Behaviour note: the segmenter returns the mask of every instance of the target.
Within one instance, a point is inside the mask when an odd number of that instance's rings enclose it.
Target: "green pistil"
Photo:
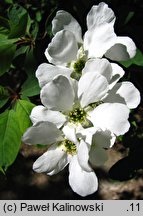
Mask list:
[[[85,64],[85,60],[81,58],[82,59],[78,59],[74,64],[73,67],[75,72],[77,73],[81,73],[83,68],[84,68]]]
[[[72,142],[69,140],[65,139],[62,143],[64,145],[65,149],[65,151],[69,154],[73,155],[76,154],[76,145]]]
[[[72,122],[80,122],[80,123],[84,121],[86,116],[86,112],[82,109],[81,108],[77,108],[75,109],[69,113],[69,120]]]
[[[99,102],[91,103],[90,106],[91,108],[95,108],[104,102],[101,101],[97,101]]]

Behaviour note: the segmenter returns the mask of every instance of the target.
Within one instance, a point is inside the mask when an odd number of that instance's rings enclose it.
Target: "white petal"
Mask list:
[[[63,75],[67,77],[68,78],[69,78],[72,72],[72,70],[68,68],[60,66],[55,66],[50,64],[44,63],[40,65],[36,71],[36,76],[39,82],[40,87],[42,87],[49,82],[52,81],[53,78],[57,75]]]
[[[102,57],[106,52],[109,49],[115,44],[116,38],[116,34],[114,33],[114,29],[112,25],[107,23],[104,23],[104,24],[97,26],[96,27],[89,30],[85,33],[84,38],[84,50],[88,52],[88,58],[97,57]]]
[[[110,148],[114,145],[116,138],[116,137],[111,131],[107,130],[101,130],[100,128],[91,127],[84,129],[78,132],[77,136],[85,140],[85,142],[89,144],[90,145],[91,145],[93,140],[94,140],[93,137],[97,138],[96,139],[96,145],[97,143],[101,146],[105,148]]]
[[[134,57],[136,53],[136,46],[132,39],[128,37],[117,37],[117,41],[116,41],[115,45],[114,45],[107,51],[105,55],[106,57],[111,59],[112,60],[121,61],[125,61],[129,59]]]
[[[58,141],[61,141],[63,139],[62,136],[62,132],[58,129],[57,128],[53,123],[49,122],[39,122],[37,123],[31,127],[27,129],[27,130],[24,134],[22,138],[22,141],[27,144],[36,144],[49,145]]]
[[[62,129],[64,134],[66,138],[72,142],[77,145],[78,143],[77,137],[76,136],[76,132],[75,128],[69,125],[67,125],[62,128],[64,129]]]
[[[113,134],[108,130],[102,131],[104,130],[92,128],[87,128],[89,129],[85,129],[82,131],[81,132],[83,136],[86,136],[85,140],[89,142],[87,143],[90,143],[91,147],[90,146],[90,151],[88,151],[88,159],[93,166],[96,166],[103,165],[107,159],[107,154],[104,148],[108,148],[112,147],[114,143],[116,138],[114,134]],[[81,160],[83,156],[83,158],[82,162],[84,162],[85,158],[84,160],[85,155],[84,157],[85,154],[81,148]],[[81,147],[82,149],[82,146],[79,146],[79,148]],[[80,162],[79,162],[81,166],[82,166]],[[82,167],[83,169],[85,168],[83,167]],[[88,171],[87,169],[86,171]]]
[[[51,175],[49,176],[54,175],[58,173],[64,169],[68,164],[69,163],[68,159],[67,154],[64,154],[64,155],[60,161],[58,163],[55,169],[54,169],[50,172],[47,173],[47,175]]]
[[[86,63],[84,68],[82,72],[84,73],[82,74],[89,72],[97,73],[95,72],[97,72],[105,77],[107,80],[109,82],[112,76],[112,68],[110,63],[107,59],[103,58],[101,59],[89,59]]]
[[[61,112],[49,110],[43,106],[41,105],[37,106],[32,109],[31,115],[30,113],[30,118],[33,124],[37,124],[35,123],[42,121],[46,121],[51,122],[57,126],[57,128],[59,128],[65,123],[66,119],[66,118]]]
[[[71,14],[63,10],[58,10],[60,11],[57,11],[56,15],[53,20],[52,23],[52,30],[53,34],[55,34],[61,30],[67,30],[73,33],[74,34],[77,41],[78,42],[82,42],[82,33],[81,28],[79,24]]]
[[[98,181],[96,176],[94,172],[87,172],[82,169],[79,164],[76,156],[75,155],[72,159],[72,160],[69,167],[69,183],[73,191],[80,195],[80,196],[84,196],[83,197],[91,194],[97,191],[98,185]]]
[[[54,64],[57,65],[66,65],[64,64],[69,63],[73,60],[76,60],[76,56],[78,51],[78,48],[77,43],[75,37],[71,32],[64,30],[61,31],[56,33],[56,34],[53,38],[51,42],[48,46],[48,47],[45,52],[45,54],[49,62]]]
[[[121,103],[125,104],[131,109],[135,108],[139,105],[140,101],[140,94],[137,88],[130,82],[123,82],[121,83],[117,83],[112,90],[109,91],[107,96],[104,100],[105,102],[112,103]]]
[[[89,160],[92,166],[94,167],[103,165],[108,159],[108,156],[106,150],[99,146],[93,145],[91,145],[91,148],[89,154]]]
[[[66,154],[62,149],[57,146],[57,144],[55,144],[50,147],[49,148],[47,152],[46,152],[35,161],[33,165],[33,170],[39,173],[44,172],[50,173],[51,172],[57,168],[59,163],[63,161],[64,161],[64,165],[66,164],[64,159]],[[63,165],[63,163],[61,167],[62,169]],[[53,174],[55,174],[54,172]]]
[[[115,103],[109,104],[111,103],[104,103],[95,108],[93,111],[89,112],[87,118],[92,122],[95,127],[98,127],[104,130],[106,129],[111,131],[112,132],[117,136],[125,134],[129,129],[130,125],[128,121],[129,113],[129,109],[123,104]]]
[[[115,142],[116,138],[116,136],[115,135],[111,133],[112,132],[108,130],[104,130],[98,129],[94,134],[92,138],[92,144],[96,144],[94,145],[99,146],[103,148],[111,148]]]
[[[73,86],[74,94],[74,101],[75,105],[77,103],[79,103],[78,98],[77,91],[78,93],[78,81],[74,79],[71,78],[70,82],[71,81],[72,88]]]
[[[110,23],[114,24],[115,20],[115,16],[113,11],[111,10],[113,9],[108,8],[108,5],[103,2],[100,2],[102,3],[98,3],[100,4],[96,6],[94,5],[89,12],[87,16],[87,25],[88,29],[92,28],[97,25],[99,25],[103,23]]]
[[[87,143],[90,145],[91,145],[92,141],[92,139],[93,133],[94,135],[97,129],[94,127],[90,127],[88,128],[82,129],[78,132],[77,136],[80,138],[81,138]]]
[[[77,155],[78,161],[80,165],[84,171],[90,172],[92,171],[91,167],[90,167],[88,162],[89,158],[89,151],[90,147],[89,144],[85,143],[84,140],[81,140],[80,142],[80,146],[79,144]]]
[[[56,77],[50,82],[43,87],[41,91],[41,100],[44,105],[48,108],[53,110],[62,111],[68,111],[72,109],[72,107],[74,99],[74,92],[69,81],[65,76],[60,75]]]
[[[125,72],[118,64],[112,63],[111,62],[112,72],[112,79],[110,81],[109,89],[112,89],[113,87],[118,81],[121,77],[124,77],[122,76],[126,73]]]
[[[81,106],[84,107],[90,104],[91,103],[99,101],[106,93],[108,90],[108,83],[105,77],[97,73],[91,72],[87,72],[89,73],[85,73],[80,79],[78,85],[78,96],[80,99]]]

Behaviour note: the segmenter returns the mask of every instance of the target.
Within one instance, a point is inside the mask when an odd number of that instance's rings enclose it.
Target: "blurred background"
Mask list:
[[[18,113],[20,122],[25,122],[25,126],[20,123],[21,133],[31,124],[28,118],[30,112],[33,106],[40,104],[38,83],[35,77],[35,71],[39,64],[47,61],[44,55],[44,52],[52,38],[51,26],[51,22],[57,11],[61,9],[68,11],[75,17],[82,27],[84,33],[86,30],[86,15],[92,6],[101,2],[94,0],[27,0],[0,0],[0,44],[0,82],[0,110],[1,116],[13,109]],[[113,148],[108,151],[109,159],[104,166],[95,168],[95,172],[99,180],[99,188],[96,193],[83,198],[74,193],[71,189],[68,183],[68,167],[58,174],[50,177],[45,174],[37,174],[32,169],[32,164],[46,149],[40,146],[28,146],[17,140],[16,152],[12,152],[14,147],[9,143],[8,146],[11,150],[13,156],[10,161],[2,165],[0,169],[0,199],[54,199],[66,199],[111,199],[143,199],[143,104],[141,99],[140,105],[130,113],[130,119],[131,127],[128,133],[123,136],[118,138]],[[138,88],[141,93],[141,98],[143,93],[143,0],[126,0],[122,1],[116,0],[106,0],[105,2],[112,8],[116,16],[115,31],[118,36],[128,36],[132,38],[137,47],[137,55],[131,60],[127,62],[119,62],[126,72],[123,80],[131,81]],[[26,115],[22,110],[21,105],[26,108]]]

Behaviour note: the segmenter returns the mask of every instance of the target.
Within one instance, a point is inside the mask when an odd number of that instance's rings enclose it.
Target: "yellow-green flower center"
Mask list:
[[[85,113],[84,109],[80,108],[77,108],[73,110],[74,111],[69,112],[69,121],[76,123],[78,122],[81,123],[84,121],[85,121],[86,115],[86,111]]]
[[[82,58],[80,59],[79,59],[74,63],[73,67],[75,72],[77,73],[81,73],[83,68],[84,68],[85,64],[85,60]]]
[[[98,102],[91,103],[89,106],[93,109],[97,107],[98,106],[103,103],[102,101],[98,101]]]
[[[62,143],[63,148],[64,146],[64,151],[68,153],[66,154],[71,154],[72,155],[76,154],[76,145],[71,141],[67,139],[65,139]]]

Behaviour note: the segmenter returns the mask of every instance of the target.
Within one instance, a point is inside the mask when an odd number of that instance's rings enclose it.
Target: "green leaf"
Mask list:
[[[8,38],[9,30],[4,27],[0,26],[0,38],[3,39],[7,39]]]
[[[9,24],[9,20],[1,16],[0,17],[0,26],[5,27],[3,28],[9,29],[10,28]]]
[[[8,94],[9,96],[8,91],[5,87],[1,86],[0,87],[0,96],[8,96]]]
[[[0,108],[4,106],[8,100],[9,98],[9,94],[7,90],[8,89],[6,89],[2,86],[0,86]]]
[[[123,140],[123,136],[121,135],[117,137],[117,141],[122,142]]]
[[[22,94],[21,94],[20,98],[22,99],[20,100],[25,100],[29,102],[30,102],[30,99],[26,96]]]
[[[137,127],[137,123],[134,121],[132,121],[131,123],[136,129]]]
[[[6,35],[2,34],[0,34],[0,44],[2,45],[13,44],[19,40],[19,38],[9,39],[8,39]]]
[[[33,76],[29,76],[28,78],[22,86],[22,88],[21,93],[25,96],[31,97],[32,96],[38,95],[40,93],[40,89],[37,78],[36,79],[35,75],[31,75]]]
[[[0,108],[1,108],[7,103],[9,98],[7,97],[0,97]]]
[[[18,57],[20,55],[25,54],[29,47],[30,46],[25,45],[27,46],[22,46],[18,49],[17,49],[15,53],[14,58]]]
[[[30,33],[30,30],[31,26],[34,22],[30,17],[28,13],[28,17],[27,24],[26,32],[29,36]]]
[[[127,16],[125,20],[125,24],[124,22],[125,25],[130,21],[133,16],[134,16],[135,12],[131,11],[130,11]]]
[[[25,65],[24,66],[26,72],[28,76],[31,76],[32,72],[34,75],[37,68],[38,64],[37,66],[37,62],[34,55],[34,51],[32,47],[31,49],[30,46],[26,53]]]
[[[5,171],[0,167],[0,172],[2,172],[5,176]]]
[[[29,30],[31,30],[31,34],[34,39],[36,39],[39,29],[39,26],[37,22],[35,22],[31,25],[31,29]]]
[[[25,82],[22,86],[21,93],[22,95],[30,97],[33,96],[38,95],[40,93],[40,89],[37,78],[36,79],[35,72],[37,68],[37,63],[34,57],[33,50],[34,49],[30,49],[29,51],[28,49],[26,56],[25,65],[24,67],[26,72],[28,76],[27,80]]]
[[[8,17],[9,15],[9,21],[10,29],[9,38],[14,38],[19,37],[24,35],[26,31],[28,20],[28,14],[26,10],[22,7],[19,5],[15,4],[9,11]]]
[[[13,4],[13,0],[5,0],[5,2],[9,4]]]
[[[120,63],[127,68],[133,64],[140,66],[143,66],[143,56],[142,52],[138,49],[137,50],[135,57],[127,61],[121,61]]]
[[[15,53],[16,47],[16,45],[12,42],[14,42],[13,40],[9,40],[5,39],[6,40],[1,40],[0,45],[0,76],[9,70],[11,64]]]
[[[32,124],[30,119],[29,116],[31,112],[31,111],[34,107],[35,105],[30,102],[29,102],[25,100],[18,100],[16,104],[16,111],[18,118],[20,129],[22,134],[24,133],[27,128],[31,126],[31,124]]]
[[[6,111],[0,115],[0,166],[5,172],[7,169],[14,161],[15,160],[19,150],[21,142],[21,133],[19,128],[19,124],[16,112],[15,112],[12,110]]]
[[[37,11],[36,14],[36,19],[39,23],[41,21],[42,17],[42,15],[40,11]]]

